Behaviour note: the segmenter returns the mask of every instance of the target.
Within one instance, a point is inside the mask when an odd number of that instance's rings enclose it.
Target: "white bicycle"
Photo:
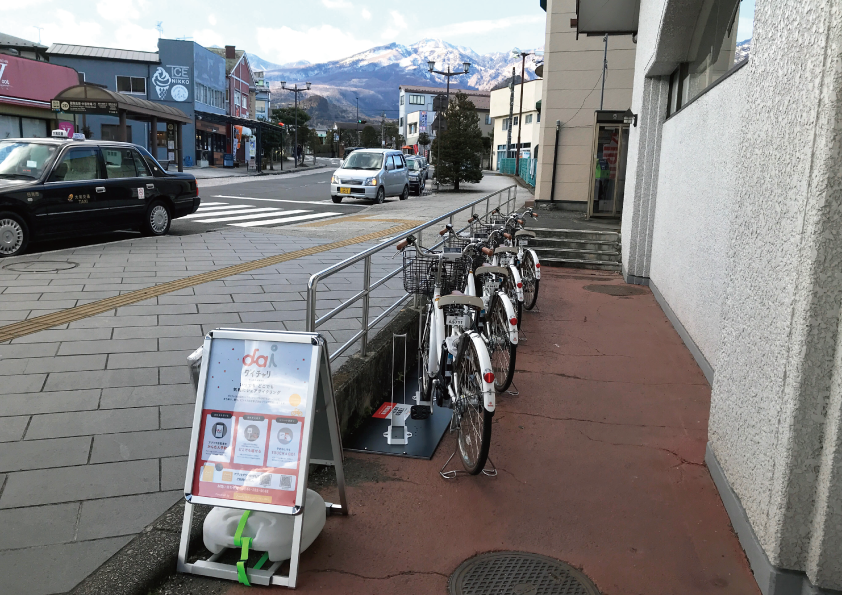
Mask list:
[[[458,433],[458,451],[466,472],[475,475],[483,471],[489,453],[493,415],[496,407],[495,380],[490,354],[485,340],[476,328],[477,315],[485,307],[480,297],[460,294],[447,295],[466,285],[471,256],[461,252],[430,251],[417,244],[413,235],[397,244],[397,249],[403,252],[405,291],[427,297],[419,343],[421,365],[420,376],[420,396],[417,407],[432,408],[433,399],[441,406],[446,399],[452,409],[450,430]]]

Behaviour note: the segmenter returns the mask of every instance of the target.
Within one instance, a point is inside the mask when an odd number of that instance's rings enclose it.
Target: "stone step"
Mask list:
[[[575,249],[539,248],[533,248],[542,263],[546,259],[551,259],[555,258],[562,259],[570,259],[586,261],[596,261],[621,262],[621,256],[619,252],[615,251],[595,251]]]
[[[542,238],[550,238],[572,240],[612,241],[616,242],[620,242],[620,233],[612,231],[582,230],[566,229],[557,229],[534,227],[529,226],[527,229],[536,233],[536,236]]]
[[[564,249],[607,252],[620,252],[620,243],[612,240],[611,241],[568,239],[537,237],[529,241],[529,248],[543,248]]]
[[[541,258],[541,265],[548,266],[575,268],[612,271],[621,271],[621,264],[618,262],[600,261],[560,258],[549,258],[545,259]]]

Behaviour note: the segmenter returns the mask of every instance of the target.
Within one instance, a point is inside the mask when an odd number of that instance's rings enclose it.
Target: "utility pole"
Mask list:
[[[512,139],[513,117],[514,93],[516,72],[516,68],[513,65],[512,70],[512,76],[510,84],[510,107],[508,123],[506,153],[505,157],[509,159],[509,155],[512,145],[511,141]],[[499,155],[498,157],[498,163],[499,161]]]
[[[298,164],[298,160],[297,147],[298,149],[297,136],[298,131],[297,129],[298,95],[306,90],[311,89],[311,83],[309,82],[305,83],[307,88],[298,88],[297,82],[293,88],[286,88],[286,81],[281,81],[282,89],[288,91],[293,92],[295,95],[294,109],[295,119],[294,142],[293,152],[294,156],[294,168],[297,168]]]
[[[521,150],[521,133],[523,126],[523,99],[525,76],[525,57],[532,54],[532,52],[518,52],[522,59],[521,79],[520,90],[519,123],[518,121],[518,133],[516,151],[516,162],[515,175],[519,175],[519,165]]]
[[[382,112],[381,117],[381,147],[385,147],[385,112]]]
[[[607,59],[608,34],[604,34],[604,57],[603,66],[602,83],[602,87],[600,103],[600,111],[603,110],[605,83],[606,74],[608,66]]]
[[[447,71],[438,71],[434,70],[435,66],[435,61],[429,59],[428,64],[429,73],[438,74],[446,77],[447,84],[446,91],[446,98],[445,111],[449,105],[449,86],[451,77],[469,73],[471,63],[467,62],[463,62],[463,71],[459,72],[451,72],[450,66],[447,67]],[[437,144],[436,165],[435,177],[438,181],[438,172],[441,144],[441,135],[442,111],[442,107],[440,104],[437,113],[438,127],[437,138],[440,142]]]
[[[361,145],[360,131],[359,124],[359,98],[357,95],[356,100],[356,118],[357,124],[356,122],[357,136],[357,146]]]

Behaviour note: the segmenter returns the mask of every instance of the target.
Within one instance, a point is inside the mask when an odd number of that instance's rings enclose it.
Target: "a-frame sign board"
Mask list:
[[[333,465],[336,472],[340,503],[327,505],[328,514],[347,514],[341,442],[327,347],[319,334],[235,329],[218,329],[208,333],[205,339],[194,414],[185,487],[186,503],[178,557],[178,571],[238,581],[237,566],[217,561],[222,553],[191,563],[187,562],[194,503],[295,516],[289,576],[275,575],[282,562],[276,562],[264,570],[248,569],[248,581],[253,584],[295,587],[298,571],[309,463]]]

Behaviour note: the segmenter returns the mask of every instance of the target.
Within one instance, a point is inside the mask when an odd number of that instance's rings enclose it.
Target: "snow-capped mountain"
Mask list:
[[[521,60],[506,52],[479,54],[469,48],[455,45],[437,39],[426,39],[407,47],[397,43],[375,47],[340,60],[292,67],[265,68],[265,74],[273,93],[273,102],[290,103],[293,96],[286,97],[278,81],[311,82],[313,92],[343,107],[356,106],[356,97],[359,97],[360,111],[368,116],[380,115],[385,110],[387,118],[397,118],[399,85],[445,86],[445,77],[429,73],[427,62],[434,59],[436,70],[462,71],[464,62],[471,62],[470,74],[452,78],[450,87],[488,90],[512,75],[512,66],[520,76]],[[535,79],[533,57],[526,57],[526,80]]]
[[[277,64],[261,58],[255,54],[247,52],[249,63],[254,71],[258,71],[277,70],[287,68],[298,68],[311,65],[311,62],[304,60],[283,64]]]
[[[743,41],[736,44],[735,61],[734,59],[735,64],[747,58],[750,54],[752,38]]]

